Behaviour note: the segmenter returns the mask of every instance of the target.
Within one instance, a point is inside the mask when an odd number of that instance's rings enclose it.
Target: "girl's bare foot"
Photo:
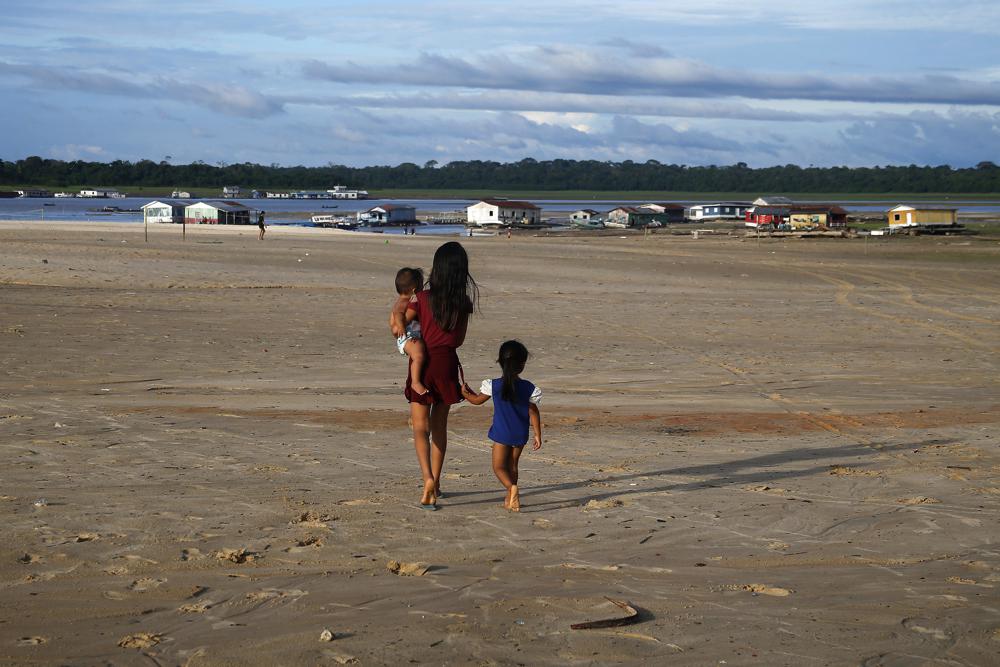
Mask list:
[[[432,506],[436,504],[435,482],[432,479],[425,482],[422,496],[420,501],[422,506]]]
[[[508,510],[515,512],[520,512],[520,506],[518,489],[517,485],[511,485],[509,492],[509,501]]]

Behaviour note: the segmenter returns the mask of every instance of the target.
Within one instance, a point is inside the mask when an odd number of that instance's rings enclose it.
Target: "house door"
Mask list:
[[[906,215],[906,223],[908,224],[912,224],[912,212],[907,212]]]

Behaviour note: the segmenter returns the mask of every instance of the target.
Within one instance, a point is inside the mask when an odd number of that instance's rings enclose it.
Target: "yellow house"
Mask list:
[[[915,225],[928,225],[957,224],[957,209],[935,208],[926,207],[920,208],[904,205],[900,205],[888,211],[888,222],[890,226]]]

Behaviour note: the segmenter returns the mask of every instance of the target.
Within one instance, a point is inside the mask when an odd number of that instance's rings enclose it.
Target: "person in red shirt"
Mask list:
[[[450,406],[463,400],[461,389],[460,368],[457,350],[464,342],[469,318],[478,303],[478,286],[469,272],[468,256],[462,244],[453,241],[441,245],[435,253],[427,289],[416,293],[416,298],[409,303],[405,316],[406,322],[419,321],[426,350],[426,356],[420,380],[426,392],[420,393],[414,391],[412,374],[408,372],[404,394],[409,402],[416,452],[424,483],[420,504],[423,509],[436,510],[440,491],[440,478],[447,447],[447,425]]]

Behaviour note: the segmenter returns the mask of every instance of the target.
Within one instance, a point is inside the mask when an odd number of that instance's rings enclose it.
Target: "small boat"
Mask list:
[[[46,206],[55,206],[55,204],[54,203],[46,202],[41,205]]]
[[[581,229],[603,229],[605,226],[604,222],[599,220],[592,219],[590,220],[575,220],[570,223],[572,228]]]

